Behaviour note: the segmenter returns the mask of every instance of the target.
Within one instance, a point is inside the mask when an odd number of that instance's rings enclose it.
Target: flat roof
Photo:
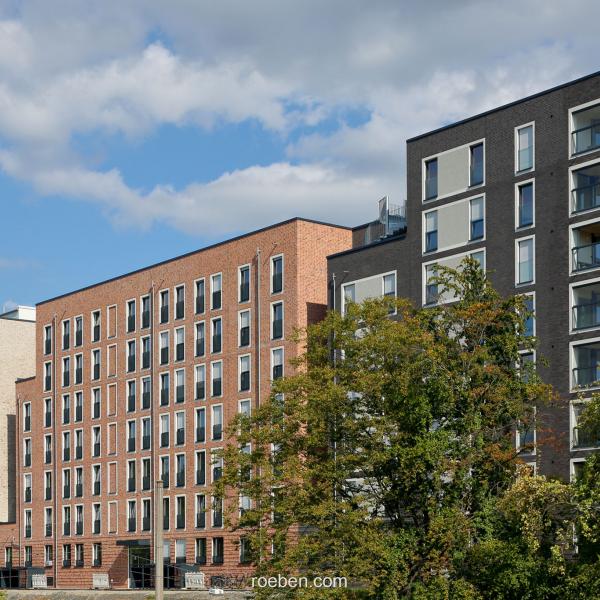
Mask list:
[[[296,221],[302,221],[314,224],[337,228],[352,231],[353,228],[345,226],[302,217],[292,217],[292,218],[243,234],[212,244],[208,246],[179,255],[111,278],[68,292],[53,297],[36,303],[36,307],[83,291],[85,291],[148,270],[218,247],[230,243],[279,227],[289,224]]]
[[[405,232],[395,235],[360,246],[358,246],[345,250],[329,255],[325,258],[328,260],[351,254],[357,252],[364,251],[385,244],[393,242],[402,241],[406,239],[406,230]]]
[[[500,106],[447,125],[413,137],[406,140],[407,144],[438,133],[464,124],[469,122],[506,109],[517,105],[577,84],[592,78],[600,76],[600,71],[595,72],[581,77],[534,94]]]

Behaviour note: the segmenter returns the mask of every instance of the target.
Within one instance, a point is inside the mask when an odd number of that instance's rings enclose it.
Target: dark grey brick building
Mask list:
[[[578,433],[577,420],[582,403],[600,388],[600,72],[407,140],[407,176],[406,229],[398,228],[396,211],[387,232],[376,222],[355,228],[353,249],[328,257],[332,306],[343,311],[345,296],[357,299],[387,293],[407,297],[418,306],[445,300],[426,282],[440,264],[455,266],[467,253],[483,263],[495,287],[503,294],[526,294],[535,312],[530,331],[540,339],[536,355],[523,358],[535,360],[543,379],[552,384],[565,403],[552,409],[539,407],[534,433],[535,452],[522,456],[542,473],[571,478],[584,458],[600,444]],[[544,443],[551,431],[553,444]]]

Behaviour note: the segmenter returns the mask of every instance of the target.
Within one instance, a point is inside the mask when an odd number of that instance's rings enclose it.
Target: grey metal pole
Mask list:
[[[155,572],[155,600],[163,600],[163,571],[164,567],[163,552],[163,481],[160,479],[155,482],[154,501],[154,550]]]

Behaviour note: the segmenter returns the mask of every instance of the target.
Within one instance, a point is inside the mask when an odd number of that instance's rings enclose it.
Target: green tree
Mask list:
[[[294,363],[295,375],[274,382],[271,398],[250,417],[236,418],[229,431],[236,441],[224,450],[225,474],[216,486],[219,495],[251,499],[251,508],[239,516],[237,501],[229,502],[228,523],[248,539],[257,574],[300,573],[309,577],[326,574],[346,577],[357,590],[263,590],[258,595],[277,597],[326,598],[487,598],[473,574],[478,561],[492,569],[494,551],[501,555],[506,569],[514,568],[514,589],[527,578],[530,565],[510,543],[497,538],[500,532],[510,529],[513,514],[498,511],[498,502],[519,478],[520,466],[514,443],[514,425],[526,426],[533,416],[532,407],[551,400],[552,390],[539,380],[531,363],[520,364],[520,351],[530,349],[535,341],[524,335],[525,304],[519,297],[503,298],[493,289],[476,262],[468,259],[456,270],[439,268],[438,287],[451,301],[429,309],[414,309],[407,301],[375,300],[349,306],[345,315],[330,312],[324,320],[301,334],[307,351]]]

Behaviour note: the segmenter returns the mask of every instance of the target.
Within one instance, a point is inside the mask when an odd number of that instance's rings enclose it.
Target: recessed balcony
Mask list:
[[[586,388],[600,386],[600,342],[591,342],[586,344],[581,344],[573,347],[573,357],[572,382],[574,388]]]
[[[575,330],[590,328],[600,326],[600,283],[595,283],[590,285],[581,286],[573,288],[572,325],[572,329]]]
[[[579,272],[595,268],[600,267],[600,222],[585,225],[572,230],[572,272]]]
[[[572,212],[576,213],[600,207],[600,163],[598,164],[583,168],[572,172],[572,188],[571,192],[572,200]]]
[[[600,148],[600,102],[599,104],[577,112],[573,114],[573,129],[572,131],[571,150],[572,156]]]

